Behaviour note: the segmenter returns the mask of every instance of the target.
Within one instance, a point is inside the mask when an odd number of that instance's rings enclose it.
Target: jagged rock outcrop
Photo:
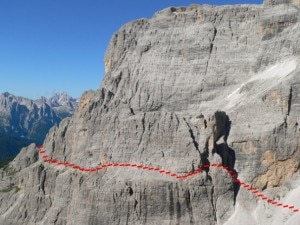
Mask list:
[[[299,7],[297,1],[268,1],[263,5],[217,6],[203,6],[193,5],[186,8],[169,8],[157,13],[150,19],[141,19],[125,25],[112,37],[105,58],[106,74],[99,91],[83,93],[73,118],[63,120],[58,127],[53,127],[47,136],[44,145],[48,155],[55,159],[71,162],[86,167],[93,167],[107,163],[135,163],[160,167],[180,174],[192,171],[205,164],[220,163],[235,170],[240,179],[250,183],[276,198],[273,192],[284,193],[279,187],[283,187],[299,168],[299,128],[298,115],[300,102],[299,61],[300,52]],[[289,224],[299,217],[286,214],[280,219],[281,211],[276,211],[276,216],[272,217],[275,206],[261,205],[260,201],[234,184],[230,176],[215,168],[208,169],[190,179],[178,180],[151,172],[121,168],[105,169],[95,173],[85,173],[61,166],[44,163],[42,159],[36,159],[37,150],[32,146],[10,164],[13,173],[2,172],[2,179],[17,191],[0,194],[0,223],[9,224],[200,224],[248,224]],[[23,161],[29,155],[32,160]]]

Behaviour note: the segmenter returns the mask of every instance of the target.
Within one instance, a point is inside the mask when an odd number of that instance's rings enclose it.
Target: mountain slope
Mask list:
[[[15,96],[7,92],[0,95],[0,136],[1,134],[0,143],[0,160],[13,157],[18,153],[22,147],[24,147],[33,142],[39,145],[43,143],[44,139],[50,128],[54,125],[58,125],[61,120],[67,116],[71,116],[75,109],[76,100],[69,97],[66,93],[56,94],[48,100],[45,97],[37,100],[31,100],[26,98]]]
[[[169,8],[157,13],[150,19],[141,19],[125,25],[112,37],[105,58],[106,74],[99,90],[95,92],[87,92],[81,97],[75,114],[50,130],[43,144],[47,154],[54,159],[90,168],[109,163],[132,163],[156,167],[178,174],[190,173],[207,164],[222,164],[235,171],[240,179],[249,183],[276,201],[288,200],[295,195],[295,190],[289,191],[295,187],[299,166],[300,151],[298,146],[300,138],[298,115],[300,102],[299,61],[300,53],[299,2],[285,1],[267,1],[262,5],[220,6],[193,6],[178,8]],[[7,170],[1,173],[2,180],[0,190],[10,187],[12,191],[0,193],[0,222],[7,225],[30,224],[198,224],[206,225],[218,224],[240,224],[241,218],[247,224],[288,224],[299,219],[299,215],[291,210],[263,202],[234,182],[228,174],[220,172],[217,168],[210,168],[186,180],[178,180],[166,175],[128,168],[103,169],[94,173],[75,170],[69,167],[46,162],[38,156],[38,149],[33,145],[23,149]],[[300,208],[300,201],[294,201],[295,207]]]
[[[28,146],[31,142],[32,141],[22,138],[12,137],[4,135],[0,135],[0,159],[0,168],[1,168],[14,158],[20,151],[22,148]]]

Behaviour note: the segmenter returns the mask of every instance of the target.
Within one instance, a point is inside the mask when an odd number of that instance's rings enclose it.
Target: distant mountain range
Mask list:
[[[54,125],[59,123],[64,118],[72,115],[76,107],[76,100],[64,92],[55,94],[49,98],[42,97],[36,100],[32,100],[27,98],[16,96],[7,92],[0,94],[0,160],[12,158],[19,152],[21,148],[33,142],[40,145],[43,141],[49,129]]]
[[[63,93],[57,93],[48,99],[46,99],[47,104],[53,109],[60,118],[62,118],[70,116],[74,113],[76,107],[77,101],[77,100],[69,96],[66,92],[61,92]]]

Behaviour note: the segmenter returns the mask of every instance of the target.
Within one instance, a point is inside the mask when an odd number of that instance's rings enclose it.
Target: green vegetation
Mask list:
[[[8,175],[13,176],[17,173],[16,172],[15,170],[11,165],[7,164],[5,165],[4,165],[3,169],[2,167],[3,171],[5,171]]]
[[[21,148],[26,146],[33,142],[29,140],[28,139],[15,137],[4,135],[0,135],[0,144],[1,154],[5,153],[7,157],[8,156],[12,154],[9,153],[18,153]]]
[[[11,185],[11,186],[8,187],[1,190],[0,191],[0,192],[5,193],[6,193],[10,192],[14,190],[16,194],[19,190],[20,192],[20,187]]]
[[[11,192],[14,188],[13,186],[10,186],[1,190],[0,191],[0,192],[5,193]]]
[[[12,137],[4,135],[0,135],[0,168],[2,168],[6,166],[20,151],[23,147],[27,146],[31,143],[33,143],[29,140],[20,138]]]
[[[8,157],[8,158],[1,160],[0,161],[0,168],[3,168],[9,164],[9,162],[13,160],[13,157]]]

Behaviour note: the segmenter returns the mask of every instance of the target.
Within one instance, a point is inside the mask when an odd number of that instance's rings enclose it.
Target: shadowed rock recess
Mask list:
[[[190,172],[205,164],[220,163],[236,171],[240,179],[262,190],[270,197],[276,199],[276,194],[287,193],[287,188],[292,189],[291,180],[296,180],[300,157],[299,142],[300,132],[299,128],[300,92],[299,69],[300,44],[299,1],[275,0],[266,2],[262,5],[208,6],[193,5],[185,8],[169,8],[157,13],[150,19],[141,19],[124,25],[112,38],[107,50],[105,60],[106,74],[99,90],[84,93],[72,118],[64,119],[58,127],[52,127],[43,145],[48,155],[55,159],[74,163],[86,167],[93,167],[106,163],[134,163],[163,168],[179,174]],[[0,224],[11,225],[90,225],[107,224],[156,225],[199,224],[203,225],[240,224],[276,224],[273,219],[285,210],[264,203],[233,183],[230,176],[217,168],[210,168],[188,179],[178,180],[162,174],[128,168],[109,168],[93,173],[82,172],[61,166],[48,164],[39,159],[37,146],[31,145],[23,150],[10,165],[0,171]],[[299,218],[298,214],[286,214],[284,224],[291,218]]]

